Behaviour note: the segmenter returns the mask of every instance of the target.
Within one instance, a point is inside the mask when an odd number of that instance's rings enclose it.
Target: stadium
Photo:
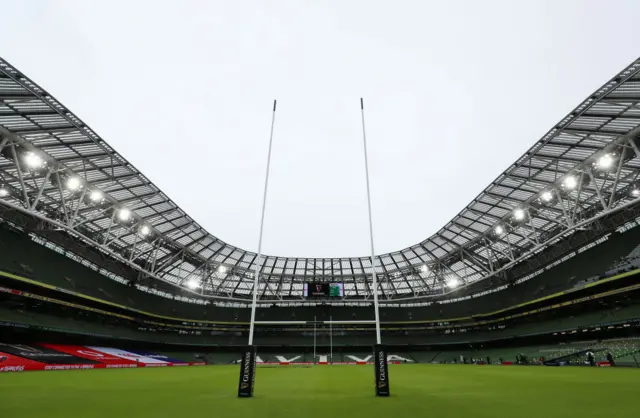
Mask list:
[[[88,417],[191,415],[213,413],[222,416],[284,416],[364,413],[370,416],[434,414],[451,416],[632,415],[638,405],[635,393],[640,357],[640,58],[619,72],[565,116],[434,235],[396,252],[367,256],[323,259],[260,255],[224,242],[203,228],[75,114],[17,68],[0,58],[0,373],[0,404],[0,416],[67,416],[71,407]],[[386,351],[383,360],[391,390],[389,399],[376,398],[373,378],[377,326]],[[255,366],[255,392],[250,400],[238,399],[238,372]],[[242,363],[251,331],[254,349],[252,362]]]

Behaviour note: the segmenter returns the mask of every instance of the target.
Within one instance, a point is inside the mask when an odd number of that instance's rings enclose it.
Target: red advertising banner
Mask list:
[[[45,364],[35,361],[12,355],[4,352],[0,352],[0,372],[12,372],[30,370],[41,370],[44,368]]]
[[[30,344],[12,344],[0,343],[0,351],[10,354],[14,356],[35,361],[40,363],[65,365],[76,364],[80,365],[85,364],[99,364],[99,362],[92,360],[79,357],[40,345]]]
[[[23,292],[9,288],[3,287],[0,286],[0,292],[7,293],[15,295],[23,295]]]
[[[119,364],[123,365],[128,364],[136,364],[136,362],[131,360],[126,359],[105,353],[96,351],[87,347],[81,346],[60,345],[48,344],[41,344],[41,346],[46,347],[61,352],[85,359],[91,360],[105,364]]]
[[[111,348],[103,348],[99,351],[83,346],[75,346],[48,344],[29,345],[1,344],[0,345],[12,352],[0,351],[0,372],[12,372],[29,371],[98,369],[113,368],[162,367],[191,366],[205,366],[205,362],[181,362],[171,363],[154,359],[131,354],[152,363],[145,363],[117,356],[111,353],[129,353],[124,351]],[[165,357],[165,356],[147,353],[151,356]]]

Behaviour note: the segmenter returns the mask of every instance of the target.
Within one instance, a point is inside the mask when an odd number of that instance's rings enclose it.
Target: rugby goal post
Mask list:
[[[273,139],[277,101],[274,99],[273,106],[268,151],[267,162],[263,195],[259,236],[258,249],[255,266],[251,311],[249,337],[248,344],[242,353],[241,362],[240,375],[238,387],[238,397],[244,398],[253,396],[255,381],[257,355],[256,348],[253,344],[255,325],[255,318],[257,303],[257,299],[259,280],[262,264],[262,243],[264,227],[264,222],[270,169]]]
[[[238,397],[252,397],[255,384],[256,372],[257,350],[253,343],[256,324],[272,325],[281,324],[307,323],[307,321],[255,321],[259,279],[262,263],[262,241],[272,148],[276,108],[277,101],[274,99],[268,151],[259,236],[258,250],[254,275],[253,298],[251,308],[251,314],[248,344],[242,354],[239,384],[238,389]],[[388,367],[386,350],[381,341],[376,257],[375,257],[371,200],[365,120],[363,99],[360,97],[360,104],[365,170],[370,239],[372,290],[374,301],[375,321],[322,321],[329,324],[352,324],[375,323],[376,343],[373,348],[375,387],[375,396],[386,397],[390,396]]]

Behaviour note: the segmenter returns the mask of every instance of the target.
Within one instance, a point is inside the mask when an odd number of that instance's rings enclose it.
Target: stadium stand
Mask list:
[[[384,343],[404,361],[426,363],[476,363],[585,364],[585,355],[610,353],[616,363],[635,365],[640,327],[640,186],[636,180],[640,164],[640,119],[635,115],[640,68],[637,60],[566,117],[441,230],[421,243],[392,253],[374,256],[380,267],[380,322]],[[16,344],[46,349],[43,343],[101,348],[105,352],[126,351],[150,359],[175,358],[188,363],[228,364],[237,360],[237,351],[246,344],[256,256],[209,234],[77,117],[30,80],[0,58],[0,331],[7,350]],[[343,363],[368,358],[374,339],[374,325],[352,322],[373,320],[368,257],[317,259],[265,256],[256,320],[269,323],[256,329],[255,342],[265,363],[281,363],[280,355],[315,363],[314,354],[332,352]],[[344,295],[315,300],[303,296],[303,284],[313,280],[341,282]],[[82,190],[65,187],[70,179],[82,181]],[[617,170],[605,169],[602,160],[616,163]],[[344,322],[328,330],[326,320]],[[52,118],[38,123],[43,111]],[[296,321],[290,325],[273,325],[283,321]],[[570,178],[577,188],[566,185]]]
[[[20,309],[3,308],[3,317],[6,321],[69,332],[157,342],[200,344],[233,345],[235,340],[241,345],[243,329],[210,329],[200,327],[198,331],[181,331],[177,333],[173,330],[154,327],[141,327],[135,318],[139,316],[134,312],[124,312],[131,316],[132,320],[98,321],[94,318],[72,314],[76,309],[66,309],[64,313],[56,311],[46,313],[42,311],[43,304],[38,301],[36,310],[19,305]],[[562,316],[554,316],[547,319],[541,318],[531,321],[520,322],[509,326],[479,329],[469,332],[469,330],[449,327],[447,333],[447,324],[431,327],[427,330],[421,330],[419,325],[405,324],[411,332],[387,332],[385,339],[389,344],[423,344],[479,342],[491,339],[502,339],[520,336],[572,330],[588,326],[634,320],[638,318],[640,313],[639,305],[631,304],[627,306],[613,306],[608,309],[599,309]],[[294,333],[284,333],[274,329],[274,332],[261,332],[257,340],[263,345],[309,345],[310,337],[305,339]],[[371,343],[372,333],[342,332],[336,332],[333,337],[333,345],[367,345]],[[329,343],[325,329],[325,334],[319,336],[318,345],[325,345]],[[114,285],[119,286],[129,291],[131,289],[112,281]],[[593,282],[590,289],[596,289],[599,282]],[[434,332],[437,328],[445,330],[445,334]],[[526,302],[526,292],[518,302]],[[56,296],[64,299],[68,292]],[[168,302],[178,304],[192,306],[181,302]],[[15,280],[10,278],[7,282],[15,284]],[[388,311],[399,311],[396,307]],[[132,290],[133,294],[143,292]],[[402,326],[403,321],[396,323]],[[139,332],[145,329],[150,332]],[[86,303],[84,299],[78,303]]]
[[[60,290],[78,293],[89,297],[154,314],[197,321],[202,320],[217,321],[223,323],[246,322],[248,318],[248,309],[224,308],[209,305],[205,306],[173,300],[143,292],[104,276],[64,255],[48,249],[36,243],[27,236],[0,227],[0,249],[5,255],[0,262],[0,271],[33,279]],[[504,309],[570,289],[576,284],[580,287],[586,280],[596,278],[602,279],[601,274],[620,253],[626,254],[636,248],[637,241],[640,237],[640,228],[634,228],[623,234],[613,234],[604,242],[579,254],[527,281],[502,291],[463,301],[408,309],[382,308],[381,316],[383,321],[435,321],[475,316]],[[313,308],[295,308],[295,313],[285,308],[260,308],[258,316],[261,320],[280,320],[294,316],[299,320],[310,320],[322,313]],[[355,316],[360,319],[371,319],[372,313],[371,308],[343,308],[335,307],[330,310],[330,316],[346,318]],[[39,259],[39,263],[33,263],[33,259]]]
[[[485,362],[489,358],[492,364],[498,364],[504,362],[516,363],[519,356],[526,358],[527,365],[541,365],[545,361],[554,361],[560,359],[571,365],[585,365],[587,361],[587,352],[593,352],[596,361],[607,361],[606,354],[611,353],[617,365],[637,367],[637,360],[640,360],[640,339],[616,339],[601,341],[585,341],[563,344],[532,346],[526,346],[514,348],[509,348],[465,350],[449,350],[440,352],[428,362],[435,363],[460,363],[463,356],[471,364],[475,358],[478,362]],[[423,358],[422,362],[427,362],[424,355],[413,353],[414,357]]]

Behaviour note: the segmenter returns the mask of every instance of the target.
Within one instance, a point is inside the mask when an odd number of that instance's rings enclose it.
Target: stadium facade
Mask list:
[[[386,344],[397,353],[418,350],[408,361],[432,361],[445,351],[449,362],[468,347],[491,349],[494,356],[518,353],[516,346],[636,336],[639,328],[640,209],[640,60],[636,60],[575,108],[434,235],[417,244],[377,258],[381,323]],[[221,241],[199,225],[74,114],[8,62],[0,59],[0,318],[4,343],[74,343],[84,347],[155,348],[223,353],[245,345],[257,255]],[[334,320],[353,321],[373,319],[370,257],[322,259],[267,256],[261,262],[258,321],[296,321],[300,324],[259,328],[255,343],[273,356],[293,351],[307,357],[311,346],[342,356],[361,356],[373,342],[372,325],[316,326],[319,321]],[[305,296],[305,283],[340,283],[342,291],[331,298],[310,299]],[[626,342],[615,345],[620,359],[640,350],[640,344]],[[594,342],[565,355],[606,350]],[[233,362],[235,354],[220,357]]]

